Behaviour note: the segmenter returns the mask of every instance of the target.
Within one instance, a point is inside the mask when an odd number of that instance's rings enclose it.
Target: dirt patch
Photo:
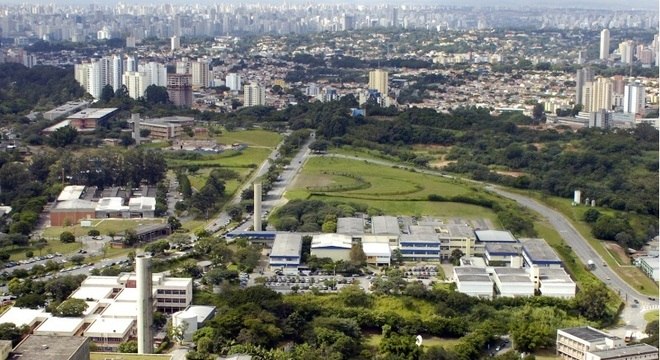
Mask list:
[[[497,174],[509,176],[514,177],[518,177],[522,176],[527,174],[523,172],[509,171],[495,171]]]
[[[630,259],[623,248],[621,246],[614,242],[605,242],[605,246],[621,265],[630,265]]]
[[[456,162],[457,161],[438,160],[439,161],[430,162],[429,165],[433,168],[438,168],[440,169],[448,165]]]

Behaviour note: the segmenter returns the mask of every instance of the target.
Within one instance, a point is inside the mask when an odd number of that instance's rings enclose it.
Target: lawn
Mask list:
[[[90,352],[90,360],[159,360],[168,360],[172,359],[172,355],[162,354],[134,354],[102,352]]]
[[[92,225],[91,227],[82,227],[79,225],[65,227],[61,226],[55,226],[44,229],[43,237],[51,241],[51,239],[59,241],[59,237],[62,232],[67,231],[72,232],[76,237],[81,236],[86,236],[89,230],[96,229],[103,235],[109,235],[110,231],[119,234],[126,230],[133,229],[141,225],[160,224],[164,223],[167,219],[122,219],[110,218],[108,219],[91,219]]]
[[[607,248],[606,243],[593,237],[590,226],[581,220],[588,207],[584,206],[572,207],[570,199],[543,195],[536,192],[527,191],[523,192],[518,190],[507,189],[532,197],[562,213],[570,220],[573,225],[612,269],[625,281],[643,294],[651,296],[657,295],[659,290],[658,285],[645,275],[638,268],[631,266],[620,266],[616,256]],[[610,209],[596,207],[601,213],[616,216],[617,212]]]
[[[79,242],[71,243],[63,243],[57,239],[47,239],[48,245],[41,250],[39,250],[33,247],[24,247],[6,250],[9,252],[11,260],[16,261],[26,259],[26,251],[31,250],[34,256],[39,256],[50,253],[59,253],[66,254],[70,253],[75,252],[80,249],[83,245]]]
[[[647,322],[651,322],[655,320],[659,320],[660,318],[660,311],[656,310],[652,310],[650,311],[649,311],[644,314],[644,318]]]
[[[280,134],[274,132],[258,129],[252,130],[236,131],[230,132],[224,131],[221,135],[215,138],[221,143],[224,144],[243,143],[249,146],[256,146],[267,147],[273,149],[281,142],[282,138]]]
[[[447,197],[458,195],[478,195],[488,197],[489,195],[460,180],[442,178],[435,176],[423,174],[399,168],[374,164],[356,160],[328,157],[313,157],[308,160],[293,186],[285,195],[289,199],[305,199],[309,198],[361,203],[381,210],[385,213],[395,215],[428,215],[446,217],[487,218],[497,223],[495,214],[491,210],[478,206],[468,204],[448,202],[429,202],[428,195],[435,194]]]
[[[241,168],[250,167],[257,167],[265,160],[272,151],[272,149],[264,147],[249,147],[242,150],[231,150],[216,154],[204,154],[200,160],[189,160],[169,158],[165,157],[169,166],[181,166],[196,165],[200,167],[215,167],[219,166],[232,168],[235,167]]]

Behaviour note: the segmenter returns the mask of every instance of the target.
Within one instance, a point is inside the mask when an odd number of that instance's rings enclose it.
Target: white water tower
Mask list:
[[[579,205],[581,202],[581,191],[579,190],[575,190],[574,193],[574,201],[573,199],[574,204]]]

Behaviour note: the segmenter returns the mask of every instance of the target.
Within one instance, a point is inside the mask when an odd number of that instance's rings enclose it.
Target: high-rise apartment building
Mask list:
[[[235,73],[229,73],[226,75],[225,82],[226,86],[232,91],[240,91],[242,87],[241,77],[239,74]]]
[[[176,74],[192,74],[191,67],[191,63],[188,58],[185,57],[181,59],[182,60],[176,62]]]
[[[192,81],[192,85],[195,87],[208,87],[210,84],[210,79],[211,79],[208,60],[204,59],[198,59],[197,61],[193,62],[191,67]]]
[[[244,106],[248,107],[251,106],[261,106],[266,105],[265,94],[265,88],[260,86],[254,82],[249,85],[244,85]]]
[[[129,96],[134,99],[139,99],[137,98],[143,97],[147,86],[147,76],[142,72],[125,72],[122,77],[123,83],[126,87],[128,91]]]
[[[586,82],[583,88],[583,110],[587,112],[596,112],[603,109],[608,110],[612,110],[613,86],[612,81],[608,78],[599,78],[591,82]]]
[[[593,81],[594,74],[592,69],[590,67],[587,67],[577,70],[576,79],[576,97],[575,104],[583,104],[583,88],[586,83]]]
[[[601,31],[600,40],[600,57],[598,57],[602,60],[607,60],[609,57],[610,37],[610,33],[608,29],[604,29]]]
[[[179,49],[180,49],[181,45],[180,39],[177,35],[171,37],[171,51],[175,51]]]
[[[119,90],[123,84],[122,76],[124,72],[123,61],[121,55],[113,55],[111,61],[111,74],[112,72],[111,80],[111,84],[114,91]]]
[[[86,91],[96,99],[100,98],[101,93],[104,86],[110,83],[109,68],[110,70],[110,61],[107,59],[96,59],[89,63],[77,64],[74,67],[74,74],[75,78]]]
[[[126,60],[126,65],[124,70],[127,72],[134,72],[138,71],[138,64],[137,57],[132,55],[127,55]]]
[[[645,89],[643,85],[638,82],[626,85],[624,89],[623,104],[623,113],[630,113],[639,114],[643,112],[645,105]]]
[[[369,89],[374,89],[378,91],[383,97],[387,96],[388,92],[388,71],[377,69],[369,72],[369,83],[368,85]]]
[[[168,74],[167,79],[168,79],[167,88],[169,98],[174,105],[182,107],[192,107],[192,76],[188,74]]]
[[[165,65],[158,63],[154,62],[150,62],[139,66],[139,72],[144,73],[146,77],[146,86],[153,85],[167,87],[167,69]]]
[[[635,50],[634,42],[630,40],[626,40],[628,41],[621,42],[618,47],[621,58],[621,63],[626,64],[632,64],[634,59],[633,55]]]

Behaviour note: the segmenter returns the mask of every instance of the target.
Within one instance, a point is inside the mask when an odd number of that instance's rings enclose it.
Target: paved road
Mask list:
[[[572,249],[585,266],[589,260],[593,260],[596,266],[592,273],[621,296],[626,305],[622,317],[626,322],[626,329],[643,331],[647,323],[643,317],[643,311],[651,309],[657,309],[657,301],[651,301],[647,296],[640,293],[619,277],[617,273],[607,266],[605,262],[597,253],[586,240],[561,213],[530,198],[522,195],[505,191],[495,186],[488,186],[487,189],[507,198],[514,200],[520,204],[538,213],[548,221],[557,231],[564,240]],[[635,305],[635,300],[640,303]]]
[[[643,313],[649,310],[658,310],[658,301],[650,300],[647,296],[640,293],[624,281],[611,268],[601,265],[605,263],[582,235],[572,226],[571,222],[560,213],[526,196],[507,192],[494,185],[444,174],[440,172],[426,169],[419,169],[414,167],[399,164],[385,160],[371,159],[354,156],[335,154],[327,154],[326,156],[358,160],[386,166],[398,166],[405,169],[414,169],[420,173],[449,178],[454,178],[483,185],[488,189],[502,196],[515,200],[520,204],[540,214],[551,224],[573,250],[585,266],[590,259],[596,262],[596,268],[593,272],[595,276],[620,295],[626,306],[621,315],[627,326],[619,330],[625,333],[625,329],[643,332],[646,326],[646,322],[643,317]]]

